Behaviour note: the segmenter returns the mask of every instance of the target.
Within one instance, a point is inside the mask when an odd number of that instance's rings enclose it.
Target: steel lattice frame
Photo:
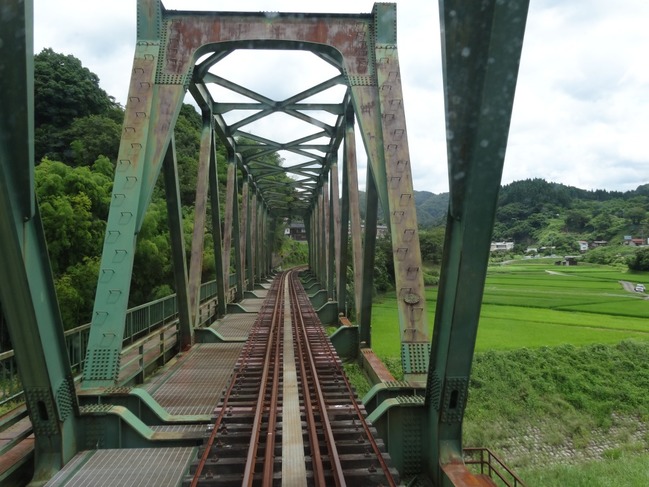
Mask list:
[[[471,478],[463,464],[461,431],[491,235],[506,145],[528,5],[528,0],[492,1],[467,4],[458,0],[440,1],[449,163],[450,201],[441,279],[432,345],[428,339],[422,271],[396,41],[396,5],[378,3],[369,15],[166,12],[159,0],[139,0],[137,41],[82,385],[86,391],[116,384],[136,240],[159,174],[164,168],[183,346],[191,346],[196,312],[206,205],[211,196],[215,249],[218,287],[219,313],[225,313],[230,255],[235,254],[238,299],[270,270],[269,231],[273,219],[300,214],[309,234],[311,268],[325,288],[324,299],[344,297],[344,255],[350,222],[360,345],[371,346],[371,287],[378,204],[389,219],[396,277],[403,369],[411,388],[427,378],[425,401],[415,397],[383,402],[373,413],[378,427],[393,435],[387,440],[401,465],[426,474],[437,485],[462,485]],[[37,471],[45,477],[73,456],[81,437],[80,414],[67,355],[33,187],[33,77],[31,35],[31,2],[12,1],[7,8],[16,14],[0,18],[4,31],[16,33],[0,45],[2,114],[0,129],[0,221],[2,232],[0,262],[11,278],[0,283],[0,295],[17,358],[36,437]],[[211,68],[236,49],[308,50],[339,70],[338,75],[284,100],[272,100],[212,72]],[[173,128],[188,89],[204,111],[194,236],[189,278],[185,262]],[[254,121],[279,111],[315,127],[312,134],[282,143],[244,130]],[[354,118],[357,122],[369,157],[365,243],[361,242],[356,166]],[[228,149],[225,215],[219,208],[216,147],[217,135]],[[347,89],[339,103],[308,103],[304,100],[340,84]],[[210,83],[250,98],[251,102],[227,103],[211,98]],[[303,158],[299,164],[279,166],[266,164],[262,156],[285,150]],[[344,141],[342,205],[338,208],[337,152]],[[226,114],[239,109],[256,112],[228,125]],[[326,123],[311,113],[321,111],[335,116],[335,123]],[[274,182],[269,175],[292,174],[295,181]],[[384,391],[401,391],[400,386],[383,385]],[[243,177],[240,206],[238,174]]]

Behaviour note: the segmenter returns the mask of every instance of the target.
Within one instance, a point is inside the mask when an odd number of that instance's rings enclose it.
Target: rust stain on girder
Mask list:
[[[166,31],[166,43],[163,47],[165,60],[163,64],[163,74],[174,75],[182,75],[188,72],[191,63],[195,61],[195,53],[200,47],[223,42],[265,42],[280,41],[284,43],[301,43],[318,44],[332,47],[341,53],[345,67],[349,74],[355,76],[368,76],[371,70],[370,59],[369,19],[347,18],[330,18],[252,16],[173,15],[168,17],[163,27]]]

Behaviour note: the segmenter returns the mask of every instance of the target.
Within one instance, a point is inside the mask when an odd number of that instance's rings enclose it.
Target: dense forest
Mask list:
[[[118,152],[124,109],[100,87],[98,77],[83,66],[77,58],[45,49],[35,56],[35,141],[36,187],[59,299],[66,329],[90,320],[106,220],[110,201],[114,167]],[[493,239],[514,241],[516,253],[524,253],[527,247],[546,248],[560,254],[577,253],[579,240],[606,242],[609,250],[596,249],[588,253],[596,261],[609,262],[620,258],[620,252],[611,252],[610,248],[620,249],[625,236],[649,238],[649,183],[628,192],[588,191],[539,179],[532,179],[504,185],[501,189]],[[131,306],[173,293],[173,276],[163,183],[159,181],[141,231],[138,235],[130,298]],[[175,130],[175,136],[187,248],[189,252],[193,220],[193,209],[200,143],[201,116],[192,105],[183,105]],[[433,268],[441,262],[448,194],[434,194],[424,191],[415,191],[423,261]],[[390,241],[380,238],[377,244],[375,287],[377,292],[389,289],[394,279]],[[210,231],[206,233],[203,280],[214,279],[215,265]],[[622,258],[633,268],[649,268],[649,251],[623,253]],[[225,195],[225,149],[218,146],[220,197]],[[434,285],[436,274],[426,273],[426,282]],[[282,164],[276,154],[271,163]],[[363,204],[365,194],[361,194],[361,209]]]

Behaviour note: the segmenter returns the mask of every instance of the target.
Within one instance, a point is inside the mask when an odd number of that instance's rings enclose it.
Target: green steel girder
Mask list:
[[[193,342],[193,324],[191,314],[188,287],[188,278],[183,229],[181,203],[174,137],[172,136],[163,164],[163,168],[170,232],[170,236],[173,258],[174,276],[178,311],[180,348],[183,350],[191,346]]]
[[[449,174],[450,202],[428,377],[426,408],[428,417],[427,471],[437,486],[455,485],[444,467],[462,465],[462,424],[488,260],[489,248],[502,172],[529,0],[470,2],[440,1]]]
[[[0,300],[15,353],[19,375],[35,437],[35,451],[34,482],[44,482],[78,452],[77,437],[80,431],[78,404],[63,332],[63,326],[57,300],[40,216],[34,195],[34,159],[33,38],[33,8],[32,1],[5,1],[0,16],[0,30],[2,37],[0,44],[0,236]]]
[[[226,268],[223,259],[218,257],[223,255],[222,242],[221,222],[222,222],[219,197],[219,190],[217,166],[217,150],[214,130],[210,132],[211,142],[209,172],[208,176],[209,180],[210,201],[211,205],[212,227],[213,247],[215,259],[217,294],[217,314],[220,318],[226,314],[226,305],[227,301],[226,292],[226,282],[229,281],[229,272],[225,272],[229,269],[229,262]]]
[[[81,410],[81,416],[79,420],[83,428],[81,439],[84,443],[82,449],[88,450],[101,449],[175,447],[197,446],[203,443],[203,433],[194,431],[155,431],[128,408],[118,405],[99,404],[84,406]]]
[[[385,215],[389,216],[388,224],[391,234],[399,315],[399,328],[402,343],[424,343],[428,341],[428,328],[418,231],[410,166],[410,161],[396,42],[396,6],[392,4],[375,4],[373,13],[375,38],[372,47],[376,61],[370,82],[351,83],[352,99],[369,159],[372,181]],[[404,372],[407,379],[421,380],[426,376],[419,371],[411,369],[409,363],[403,362]],[[367,339],[369,323],[361,321],[361,342]],[[361,318],[369,312],[371,299],[364,297]],[[364,259],[367,279],[369,277],[368,256]],[[366,232],[373,225],[367,221]],[[368,215],[371,203],[368,198]],[[366,243],[365,251],[371,253]],[[368,286],[364,277],[363,286]]]
[[[197,326],[200,302],[200,288],[203,271],[204,241],[207,214],[208,192],[210,185],[210,172],[214,150],[213,143],[214,139],[213,135],[212,116],[208,109],[202,113],[202,124],[198,165],[195,201],[194,208],[194,219],[189,272],[189,296],[192,326]]]
[[[136,46],[130,85],[109,213],[94,307],[86,361],[83,373],[82,387],[108,387],[116,384],[135,250],[136,240],[169,144],[173,127],[181,106],[185,90],[186,75],[160,79],[160,39],[153,39],[159,29],[161,9],[158,1],[142,1],[138,3],[139,22],[138,42]]]
[[[122,406],[138,417],[142,423],[149,426],[158,425],[209,424],[212,416],[208,414],[180,415],[169,414],[145,389],[138,387],[115,387],[95,391],[91,390],[81,391],[78,397],[80,407],[107,405],[112,406]]]

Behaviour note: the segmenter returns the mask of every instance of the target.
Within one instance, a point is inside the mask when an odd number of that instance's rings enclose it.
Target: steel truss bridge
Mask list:
[[[34,190],[32,1],[8,0],[0,17],[0,301],[14,349],[0,358],[15,361],[26,407],[2,424],[31,426],[3,444],[2,479],[9,482],[28,466],[33,484],[63,485],[97,459],[119,473],[133,459],[154,465],[141,485],[227,485],[225,475],[235,475],[234,485],[344,485],[361,472],[376,485],[496,485],[471,464],[497,470],[489,453],[464,452],[461,433],[494,217],[506,146],[528,7],[528,0],[440,1],[450,201],[441,276],[432,338],[429,333],[397,43],[396,4],[377,3],[370,14],[320,14],[169,11],[157,0],[137,0],[137,40],[91,325],[64,334]],[[176,289],[170,311],[150,311],[158,304],[127,310],[136,239],[160,173],[165,183]],[[227,78],[218,65],[236,50],[301,50],[318,57],[333,75],[287,98],[275,100]],[[386,218],[392,243],[404,379],[395,381],[372,353],[372,286],[378,208]],[[173,129],[187,91],[201,109],[203,118],[191,258],[186,264]],[[309,249],[308,271],[292,277],[290,294],[273,275],[270,234],[287,219],[304,221]],[[358,361],[376,384],[361,404],[351,389],[339,399],[337,388],[347,380],[333,368],[340,358]],[[211,208],[216,274],[208,293],[200,281],[208,204]],[[356,138],[361,138],[368,159],[366,216],[362,232],[359,204]],[[255,130],[262,118],[276,124],[279,113],[303,126],[279,140]],[[290,439],[305,438],[297,470],[283,470]],[[344,317],[349,262],[354,276],[355,324]],[[227,164],[225,207],[219,207],[217,164]],[[344,450],[350,428],[367,448],[365,454]],[[290,414],[314,416],[305,423],[310,432],[290,429]],[[182,352],[144,387],[134,387],[177,353]],[[169,466],[181,470],[173,481],[154,476]],[[321,332],[321,323],[340,326],[329,342]],[[296,395],[285,387],[310,380],[317,381]],[[227,148],[227,161],[216,161],[217,140]],[[334,415],[335,407],[359,410],[359,416]],[[33,438],[20,456],[14,448],[33,431]],[[207,411],[194,408],[197,395],[208,401]],[[242,437],[245,448],[226,443],[228,437]],[[351,462],[353,455],[372,456],[370,462]],[[273,153],[283,157],[281,166],[267,162]],[[170,399],[161,392],[178,378]],[[514,475],[506,474],[508,485],[522,485]],[[139,315],[161,314],[142,325]],[[301,326],[285,328],[300,317]],[[230,446],[242,453],[228,457]]]

